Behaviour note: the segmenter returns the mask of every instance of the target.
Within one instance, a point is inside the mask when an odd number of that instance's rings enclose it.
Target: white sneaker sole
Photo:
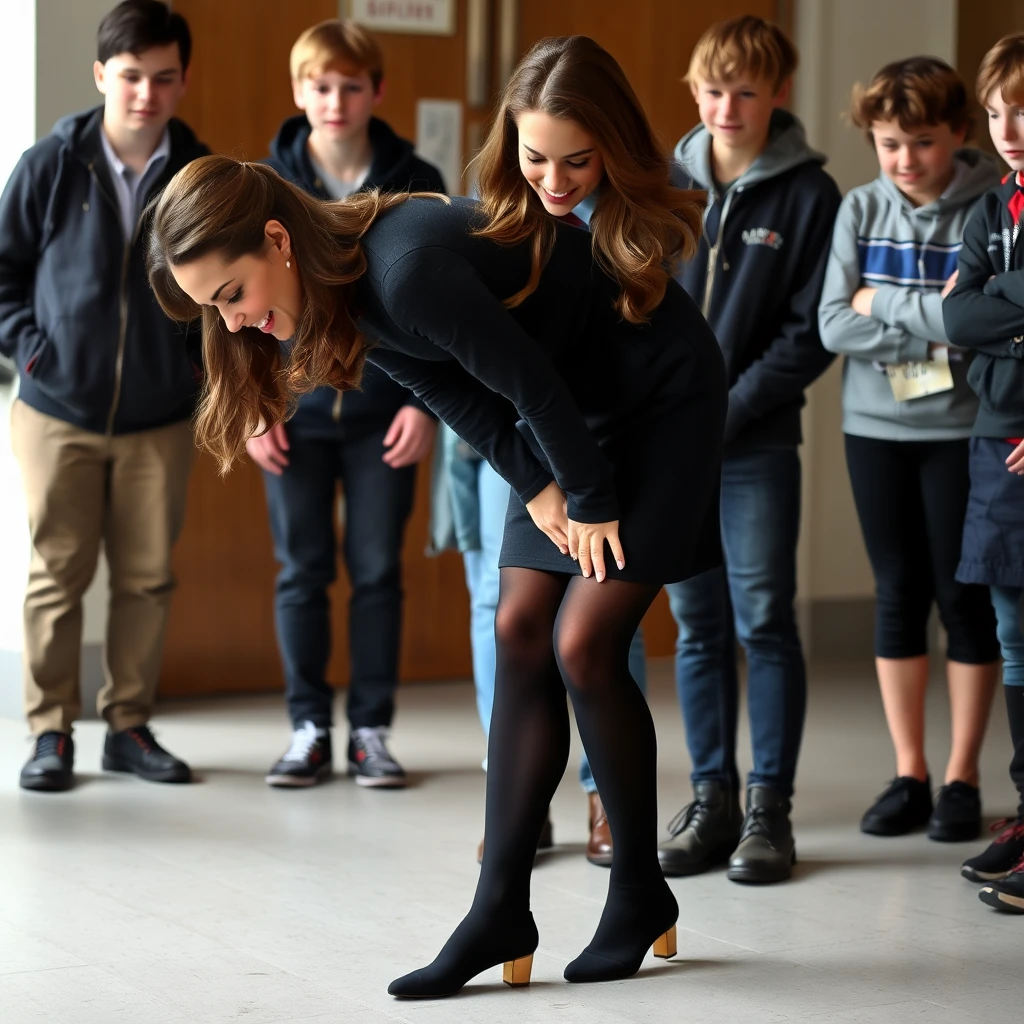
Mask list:
[[[358,766],[349,762],[348,774],[354,778],[356,785],[374,788],[404,788],[408,785],[406,776],[389,776],[373,777],[360,774]]]

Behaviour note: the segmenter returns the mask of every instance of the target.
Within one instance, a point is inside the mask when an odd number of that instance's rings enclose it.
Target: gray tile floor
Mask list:
[[[757,890],[732,884],[720,872],[672,882],[681,906],[678,959],[646,962],[636,979],[598,986],[567,986],[561,969],[588,941],[599,916],[608,874],[584,861],[585,807],[571,767],[552,805],[558,849],[537,864],[532,899],[542,938],[529,989],[511,991],[501,984],[499,969],[483,975],[454,1000],[403,1003],[386,996],[388,980],[431,959],[470,902],[482,813],[482,743],[468,684],[408,687],[392,745],[416,779],[404,792],[368,791],[341,779],[311,791],[271,791],[262,783],[263,772],[288,743],[280,700],[267,698],[163,706],[155,724],[165,744],[195,764],[201,785],[165,788],[98,771],[103,727],[86,722],[77,733],[81,785],[68,795],[23,794],[15,777],[28,748],[21,722],[0,719],[0,1021],[9,1024],[47,1020],[83,1024],[228,1024],[474,1022],[527,1024],[674,1021],[722,1024],[785,1021],[951,1024],[1019,1019],[1024,1000],[1024,917],[1002,916],[984,906],[956,870],[963,856],[977,848],[929,843],[922,835],[882,841],[858,834],[856,819],[893,770],[870,666],[815,668],[795,816],[800,864],[792,883]],[[660,739],[660,795],[663,823],[687,797],[687,764],[668,662],[654,662],[652,693]],[[995,818],[1011,810],[1005,713],[997,702],[983,765],[987,815]],[[948,737],[947,707],[938,684],[930,702],[929,750],[934,773],[940,776]]]

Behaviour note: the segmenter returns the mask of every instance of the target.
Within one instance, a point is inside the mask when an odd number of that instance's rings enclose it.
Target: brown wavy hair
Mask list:
[[[294,397],[325,383],[345,391],[359,386],[367,347],[357,328],[355,284],[367,268],[360,239],[380,213],[405,201],[409,194],[359,193],[340,203],[319,200],[286,181],[266,165],[212,155],[195,160],[177,173],[147,213],[152,219],[147,256],[150,283],[163,310],[178,322],[201,318],[205,380],[197,420],[197,441],[217,458],[224,473],[250,437],[260,429],[286,419]],[[302,312],[285,360],[280,341],[250,326],[231,333],[215,306],[200,306],[179,288],[170,270],[216,252],[227,262],[266,251],[265,224],[274,218],[290,232],[294,263],[304,292]]]
[[[927,56],[917,56],[888,64],[877,72],[867,87],[858,82],[852,89],[849,120],[864,132],[869,142],[873,141],[872,124],[877,121],[896,121],[904,132],[947,123],[953,133],[963,131],[968,139],[973,129],[973,117],[965,83],[954,69],[941,59]]]
[[[600,267],[618,282],[622,290],[615,306],[626,320],[641,324],[662,300],[674,263],[694,256],[701,229],[701,211],[706,198],[703,193],[678,189],[671,185],[669,163],[630,84],[615,59],[589,37],[579,36],[545,38],[533,46],[513,73],[503,93],[486,140],[476,159],[479,195],[489,223],[477,233],[506,245],[533,240],[532,272],[525,287],[505,302],[511,308],[523,302],[536,288],[555,241],[555,223],[520,170],[517,118],[525,112],[540,112],[574,121],[594,138],[604,160],[605,177],[591,222],[593,254]]]

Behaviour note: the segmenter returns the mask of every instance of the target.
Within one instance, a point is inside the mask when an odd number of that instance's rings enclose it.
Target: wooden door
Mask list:
[[[186,526],[174,556],[178,583],[169,626],[161,684],[162,696],[275,689],[283,685],[273,624],[273,583],[275,570],[260,472],[246,459],[222,481],[209,457],[201,456],[191,479]],[[337,0],[175,0],[174,8],[188,19],[194,40],[190,87],[179,113],[212,149],[245,159],[262,159],[282,120],[294,114],[288,70],[290,47],[301,32],[313,24],[338,15]],[[415,507],[407,531],[404,553],[405,620],[401,673],[403,680],[457,678],[470,676],[468,609],[461,559],[453,553],[427,558],[429,462],[420,467]],[[385,55],[386,95],[378,113],[406,138],[414,138],[416,98],[462,99],[465,89],[465,0],[461,0],[455,36],[377,35]],[[328,678],[337,685],[348,681],[347,585],[343,570],[333,591],[334,651]]]

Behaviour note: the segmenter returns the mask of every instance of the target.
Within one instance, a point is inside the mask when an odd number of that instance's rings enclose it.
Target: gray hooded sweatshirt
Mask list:
[[[883,173],[871,183],[852,189],[844,198],[836,221],[819,312],[820,339],[828,350],[845,355],[843,375],[843,431],[849,435],[899,441],[952,440],[971,436],[978,400],[966,380],[971,353],[951,347],[949,354],[954,389],[906,401],[896,402],[885,369],[886,365],[928,360],[930,342],[949,344],[943,324],[941,290],[956,268],[965,224],[981,195],[1000,181],[995,160],[977,149],[961,149],[955,154],[955,176],[939,200],[916,208]],[[876,287],[869,318],[855,312],[849,303],[859,287]]]

